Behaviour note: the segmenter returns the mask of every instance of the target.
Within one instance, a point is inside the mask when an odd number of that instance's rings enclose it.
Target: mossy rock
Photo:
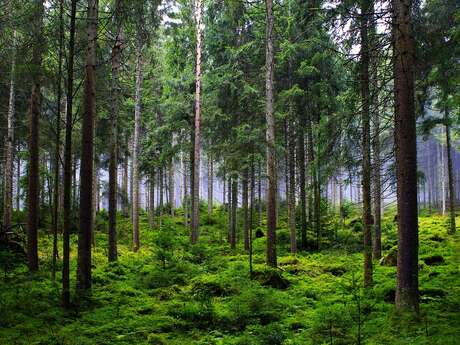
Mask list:
[[[429,266],[438,265],[440,265],[444,263],[445,261],[443,256],[439,255],[434,255],[426,257],[423,259],[425,264]]]
[[[259,282],[263,286],[269,286],[276,289],[282,289],[280,290],[286,289],[290,286],[290,282],[282,276],[282,275],[279,271],[272,269],[268,269],[263,271],[253,271],[252,278]]]

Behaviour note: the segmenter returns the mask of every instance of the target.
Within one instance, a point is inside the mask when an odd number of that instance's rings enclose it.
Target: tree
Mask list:
[[[397,188],[398,234],[397,283],[395,302],[398,310],[408,310],[418,312],[419,308],[418,269],[418,220],[417,197],[417,181],[416,129],[414,95],[414,43],[412,33],[412,21],[411,16],[412,0],[392,0],[394,59],[394,88],[395,122],[396,166]]]
[[[42,0],[38,0],[35,4],[34,8],[35,18],[33,34],[33,46],[32,77],[33,81],[30,102],[30,119],[29,154],[27,208],[28,213],[27,226],[27,246],[28,266],[30,271],[38,271],[38,223],[39,201],[39,122],[41,108],[41,93],[40,89],[41,85],[42,45],[43,39],[42,31],[43,29],[43,21],[44,5]]]
[[[133,158],[132,162],[133,166],[133,174],[132,178],[133,184],[133,196],[132,205],[133,209],[132,213],[133,221],[133,249],[136,253],[140,247],[139,230],[139,161],[138,157],[139,153],[139,142],[141,118],[142,89],[143,77],[142,54],[144,43],[142,23],[138,23],[138,26],[136,36],[136,82],[135,101],[134,128],[133,151]]]
[[[87,32],[88,36],[86,56],[84,96],[84,105],[81,134],[81,155],[80,178],[80,205],[81,205],[79,214],[80,220],[78,239],[77,285],[77,289],[83,294],[87,293],[91,288],[91,246],[93,207],[92,199],[93,197],[93,146],[94,124],[96,117],[96,46],[98,26],[98,0],[88,0],[87,19]]]
[[[196,20],[196,74],[195,81],[196,85],[195,94],[195,108],[194,131],[194,150],[193,171],[192,208],[192,219],[191,240],[192,244],[198,242],[199,230],[199,190],[200,168],[200,145],[201,107],[201,69],[202,47],[202,17],[203,5],[201,0],[196,0],[195,4]]]
[[[362,113],[362,149],[363,153],[362,166],[363,207],[363,230],[364,252],[364,286],[369,288],[372,284],[372,244],[371,229],[372,225],[371,202],[371,167],[370,132],[370,100],[369,77],[370,49],[368,33],[369,35],[370,7],[371,9],[370,0],[362,0],[360,17],[361,25],[360,29],[361,37],[360,70]]]
[[[267,204],[267,265],[277,267],[276,246],[276,192],[277,188],[276,177],[275,137],[274,99],[274,47],[273,43],[274,35],[274,25],[273,0],[266,0],[266,64],[266,117],[267,127],[266,131],[267,151],[267,173],[268,181]]]
[[[73,111],[73,93],[74,71],[75,37],[75,28],[77,0],[71,0],[68,57],[67,78],[66,113],[65,139],[64,154],[64,186],[63,191],[64,195],[63,208],[63,257],[62,280],[62,302],[64,307],[68,308],[70,304],[70,279],[69,275],[70,271],[70,223],[72,179],[72,133]]]
[[[109,152],[110,156],[109,161],[109,195],[108,199],[109,205],[109,225],[108,232],[109,236],[108,261],[116,261],[118,256],[117,249],[117,234],[116,225],[117,203],[118,153],[118,120],[120,91],[119,78],[119,73],[121,66],[122,40],[121,13],[123,4],[121,0],[115,0],[114,7],[113,25],[114,35],[111,57],[112,72],[111,89],[111,113],[110,124],[111,128],[110,137]]]

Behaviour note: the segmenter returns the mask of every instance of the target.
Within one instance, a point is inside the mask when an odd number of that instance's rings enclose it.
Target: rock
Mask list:
[[[444,259],[443,256],[439,255],[433,255],[425,258],[424,259],[425,264],[430,266],[443,264],[444,263]]]

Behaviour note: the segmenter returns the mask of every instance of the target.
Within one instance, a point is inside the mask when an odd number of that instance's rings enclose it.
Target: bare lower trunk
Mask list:
[[[208,159],[208,182],[207,186],[208,198],[208,215],[211,216],[213,208],[213,165],[212,158],[209,154]]]
[[[416,141],[416,128],[414,94],[414,45],[411,20],[412,0],[392,0],[394,52],[394,85],[395,119],[396,167],[397,184],[398,230],[397,285],[395,303],[397,310],[409,310],[419,312],[418,268],[418,225],[417,202],[417,182],[416,178],[417,164]]]
[[[449,202],[449,215],[450,219],[448,233],[453,235],[456,231],[455,214],[455,187],[453,175],[453,167],[451,153],[452,150],[451,145],[451,140],[449,120],[448,111],[449,110],[445,109],[444,114],[445,129],[446,141],[447,163],[448,177]]]
[[[39,121],[41,109],[41,91],[40,93],[41,84],[42,42],[43,17],[44,9],[43,1],[39,0],[35,5],[34,41],[33,48],[33,59],[32,63],[35,70],[33,75],[31,96],[30,101],[30,120],[29,155],[28,178],[28,188],[27,209],[28,213],[27,220],[27,248],[28,266],[30,271],[38,271],[38,238],[39,188]]]
[[[154,228],[154,215],[155,209],[154,205],[155,199],[155,175],[153,171],[150,176],[149,183],[149,214],[148,212],[149,218],[149,224],[150,228]]]
[[[370,55],[368,31],[369,33],[369,20],[370,0],[362,0],[360,23],[361,44],[360,63],[361,96],[362,108],[362,150],[363,154],[362,165],[363,210],[363,228],[364,262],[364,287],[367,288],[371,287],[373,283],[372,269],[372,242],[371,229],[372,225],[371,202],[371,167],[370,132],[370,100],[369,69]]]
[[[70,306],[70,279],[69,275],[70,271],[70,226],[72,179],[72,119],[73,98],[74,58],[76,9],[77,0],[72,0],[71,5],[69,40],[69,46],[67,76],[67,90],[66,113],[65,145],[64,150],[64,186],[63,215],[63,258],[62,281],[62,302],[64,307],[67,308]]]
[[[119,81],[119,73],[121,65],[121,50],[122,46],[121,27],[121,16],[122,0],[115,0],[113,22],[115,33],[115,37],[113,43],[111,55],[111,74],[112,72],[111,87],[110,131],[109,150],[109,174],[108,215],[109,219],[108,226],[108,261],[116,261],[118,257],[117,246],[117,231],[116,216],[117,212],[118,168],[118,126],[119,100],[119,92],[120,88]]]
[[[93,129],[96,116],[96,45],[98,26],[98,0],[88,0],[87,22],[88,42],[86,57],[84,99],[84,107],[81,134],[81,155],[80,178],[80,220],[80,226],[78,240],[77,283],[77,288],[82,294],[86,294],[91,288],[91,246],[93,207],[92,203],[93,193],[93,136],[94,131]]]
[[[242,197],[243,219],[243,235],[244,249],[249,252],[249,227],[250,229],[249,220],[249,212],[248,207],[249,203],[248,178],[249,178],[247,169],[244,170],[242,181]]]
[[[133,185],[132,198],[132,210],[133,232],[133,251],[136,252],[140,247],[139,230],[139,164],[138,160],[139,150],[140,125],[141,121],[141,106],[142,98],[141,100],[143,78],[142,61],[142,54],[143,44],[141,35],[138,31],[136,46],[136,82],[135,105],[134,137],[133,142],[133,157],[132,162],[133,170],[132,181]]]
[[[296,224],[296,205],[295,192],[296,188],[295,171],[295,127],[294,122],[295,121],[291,120],[288,125],[289,126],[288,131],[288,173],[289,177],[288,202],[288,220],[290,232],[290,248],[291,254],[295,255],[297,251]]]
[[[237,177],[233,177],[232,180],[231,187],[232,185],[232,198],[231,219],[231,233],[230,240],[231,248],[234,249],[236,248],[237,237],[237,213],[238,191],[238,182]]]
[[[121,189],[122,199],[122,209],[123,215],[124,217],[128,217],[129,213],[129,208],[128,187],[128,164],[129,160],[128,155],[128,151],[126,151],[124,157],[123,162],[122,183]]]
[[[4,148],[5,156],[4,170],[3,207],[3,226],[4,231],[9,231],[11,224],[12,209],[13,201],[12,203],[13,187],[13,149],[14,127],[15,99],[15,82],[14,78],[16,61],[15,50],[15,43],[16,31],[13,32],[13,54],[11,62],[10,85],[7,117],[6,121],[7,131],[5,138]]]
[[[169,163],[168,173],[168,177],[169,183],[168,181],[169,196],[170,212],[171,216],[174,216],[175,202],[175,197],[174,192],[175,194],[174,179],[174,161],[172,157]]]
[[[58,254],[58,238],[59,216],[60,175],[60,153],[61,147],[60,143],[61,121],[61,109],[62,89],[61,85],[62,77],[62,71],[64,36],[64,5],[63,0],[60,0],[59,5],[59,17],[60,21],[59,38],[58,67],[58,76],[57,99],[56,126],[56,132],[54,166],[54,179],[53,202],[53,249],[52,272],[52,280],[55,281],[56,265]]]
[[[193,200],[191,242],[194,244],[198,241],[199,231],[199,190],[200,168],[200,133],[201,111],[201,78],[202,36],[202,0],[195,0],[196,12],[196,37],[197,41],[196,48],[196,75],[195,80],[196,84],[195,97],[195,108],[194,131],[194,167],[193,190],[192,200]]]
[[[274,34],[274,25],[273,0],[266,0],[266,90],[266,117],[267,127],[266,131],[267,151],[267,174],[268,182],[267,205],[267,242],[266,259],[268,266],[277,267],[276,242],[276,192],[277,188],[276,173],[275,127],[274,108],[274,48],[273,44]]]

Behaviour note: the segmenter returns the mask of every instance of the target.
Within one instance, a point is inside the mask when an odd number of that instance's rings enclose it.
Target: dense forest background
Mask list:
[[[316,0],[193,0],[1,0],[0,9],[0,264],[4,273],[0,285],[0,344],[457,344],[460,338],[460,242],[457,231],[460,189],[460,3],[456,0],[340,0],[328,1]]]

